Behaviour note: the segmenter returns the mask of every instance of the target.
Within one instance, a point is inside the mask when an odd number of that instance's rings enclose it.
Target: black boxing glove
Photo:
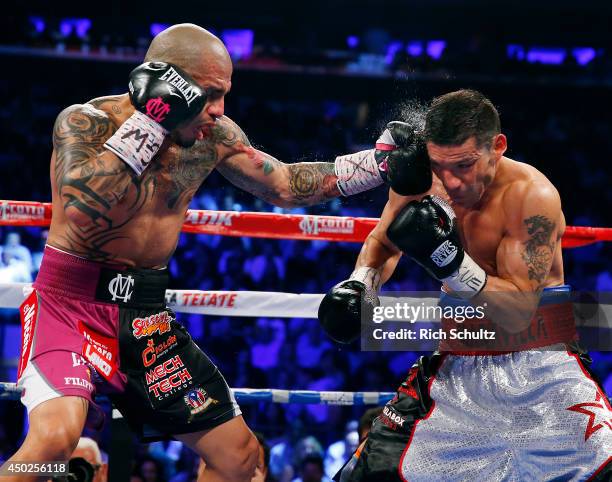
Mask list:
[[[134,69],[130,74],[129,89],[130,100],[136,109],[133,115],[122,124],[112,137],[107,140],[104,146],[128,164],[138,175],[142,173],[159,149],[167,133],[182,123],[190,120],[200,113],[206,102],[206,95],[203,89],[184,71],[178,67],[164,62],[146,62]]]
[[[426,196],[420,201],[413,201],[406,205],[387,229],[387,236],[397,247],[423,267],[434,277],[443,282],[452,290],[462,297],[471,298],[480,292],[486,284],[487,276],[484,270],[464,251],[459,234],[454,211],[445,201],[436,196]]]
[[[335,161],[335,172],[338,178],[337,184],[340,192],[345,196],[356,194],[376,187],[384,183],[389,184],[394,191],[401,195],[414,195],[424,193],[430,189],[432,181],[432,175],[429,160],[424,143],[419,135],[406,123],[395,121],[389,123],[386,128],[376,142],[376,148],[342,156],[338,156]]]
[[[348,344],[359,338],[361,329],[361,315],[367,316],[369,313],[362,313],[362,301],[364,309],[368,310],[380,304],[377,293],[380,282],[380,272],[374,268],[362,267],[356,269],[348,280],[342,281],[330,289],[321,301],[318,312],[318,318],[322,328],[330,338],[339,343]]]
[[[377,141],[376,145],[375,156],[384,179],[396,193],[405,196],[421,194],[429,190],[432,184],[432,171],[424,140],[409,124],[398,121],[387,123],[387,127]]]

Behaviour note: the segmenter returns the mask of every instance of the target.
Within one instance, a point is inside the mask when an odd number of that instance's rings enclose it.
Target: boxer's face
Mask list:
[[[427,150],[431,161],[432,171],[440,179],[453,203],[469,208],[477,204],[492,181],[495,175],[497,163],[502,156],[506,149],[506,138],[502,133],[493,137],[490,145],[478,146],[475,136],[470,137],[462,145],[445,146],[437,145],[431,142],[427,142]]]
[[[231,87],[231,80],[232,70],[231,61],[228,63],[219,58],[218,61],[208,62],[201,68],[196,71],[187,71],[207,93],[207,101],[200,114],[188,122],[181,125],[174,130],[171,135],[173,141],[182,147],[191,147],[195,142],[203,139],[208,136],[217,119],[223,116],[224,112],[224,99]]]

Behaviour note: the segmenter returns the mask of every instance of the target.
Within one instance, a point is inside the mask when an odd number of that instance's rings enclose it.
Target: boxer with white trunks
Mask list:
[[[504,156],[508,142],[501,132],[498,112],[488,99],[474,90],[460,90],[436,98],[428,109],[423,132],[415,136],[414,148],[403,150],[412,163],[430,166],[433,174],[429,187],[402,197],[392,190],[379,222],[365,242],[351,278],[336,285],[327,293],[318,310],[323,329],[337,341],[347,343],[359,337],[362,299],[366,306],[376,305],[378,288],[391,276],[403,252],[444,285],[440,305],[488,303],[491,312],[505,316],[487,318],[483,324],[502,335],[485,348],[447,339],[432,356],[420,358],[372,427],[369,437],[335,478],[340,481],[531,481],[607,481],[612,479],[612,412],[606,396],[589,371],[589,357],[577,346],[568,286],[564,286],[561,239],[565,226],[559,194],[549,180],[535,168]],[[392,129],[386,145],[379,145],[380,154],[394,150]],[[442,319],[442,328],[448,331],[454,320]],[[464,326],[467,331],[483,323]],[[400,122],[389,126],[401,130]]]

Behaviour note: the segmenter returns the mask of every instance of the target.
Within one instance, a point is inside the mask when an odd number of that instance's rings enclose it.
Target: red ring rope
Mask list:
[[[279,214],[271,213],[199,210],[188,210],[182,232],[231,236],[244,236],[275,239],[321,240],[348,242],[362,242],[377,223],[377,218],[346,217],[313,215]],[[51,219],[51,203],[0,200],[0,225],[21,226],[49,226]],[[602,241],[612,241],[612,228],[567,226],[561,245],[566,248],[583,246]]]

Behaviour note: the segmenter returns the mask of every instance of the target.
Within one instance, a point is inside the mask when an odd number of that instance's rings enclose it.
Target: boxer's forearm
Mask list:
[[[392,275],[401,257],[401,252],[391,249],[381,242],[374,234],[370,234],[366,239],[363,245],[357,260],[355,268],[367,267],[377,269],[380,274],[380,280],[381,284],[385,283]]]
[[[336,182],[337,178],[334,172],[334,164],[322,162],[307,162],[290,164],[284,163],[264,152],[248,146],[241,146],[239,152],[224,159],[217,166],[217,170],[233,184],[242,189],[271,204],[285,208],[289,208],[313,205],[325,202],[335,198],[340,195]]]
[[[281,168],[284,181],[279,191],[280,201],[287,207],[295,207],[313,205],[326,202],[341,195],[337,186],[337,178],[334,172],[334,164],[322,162],[303,162],[292,164],[283,164]]]

